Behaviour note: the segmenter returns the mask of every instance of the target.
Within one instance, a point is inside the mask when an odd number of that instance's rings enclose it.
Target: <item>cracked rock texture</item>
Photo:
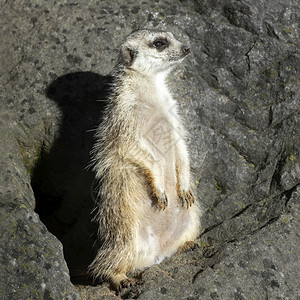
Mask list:
[[[299,42],[300,6],[297,0],[276,1],[250,0],[120,1],[46,1],[13,0],[0,2],[1,43],[0,48],[0,207],[0,261],[0,299],[180,299],[299,299],[299,273],[300,124],[300,57]],[[196,180],[198,197],[203,207],[202,226],[198,249],[177,255],[138,274],[139,285],[124,290],[117,296],[104,284],[96,286],[78,285],[76,289],[69,279],[69,270],[80,269],[87,266],[95,253],[95,226],[91,221],[94,204],[91,195],[93,173],[87,169],[94,131],[100,119],[110,80],[109,74],[115,65],[119,46],[126,35],[139,28],[155,28],[172,31],[179,40],[190,45],[192,53],[170,78],[170,86],[179,103],[190,136],[188,141],[191,152],[191,166]]]

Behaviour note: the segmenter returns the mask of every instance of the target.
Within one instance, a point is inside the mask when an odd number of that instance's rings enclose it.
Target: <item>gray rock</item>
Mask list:
[[[65,260],[70,269],[86,267],[94,256],[95,226],[91,221],[94,204],[91,195],[93,175],[87,168],[93,141],[93,131],[99,122],[104,102],[108,91],[109,74],[116,62],[119,46],[126,35],[139,28],[156,28],[172,31],[178,39],[191,45],[192,53],[174,72],[170,79],[170,85],[180,104],[182,116],[190,133],[189,141],[193,173],[196,180],[198,196],[203,208],[202,233],[199,239],[199,249],[172,257],[159,266],[154,266],[139,274],[140,285],[123,291],[121,298],[163,299],[296,299],[299,294],[299,262],[296,255],[299,248],[299,230],[300,136],[299,100],[300,96],[299,6],[298,1],[225,0],[213,1],[204,0],[136,2],[113,1],[63,2],[59,1],[41,2],[21,0],[0,4],[1,26],[0,69],[1,102],[0,121],[0,187],[1,223],[0,252],[1,265],[0,280],[0,299],[75,299],[79,295],[70,281]],[[105,284],[98,287],[86,287],[80,290],[82,298],[116,298]]]
[[[24,166],[20,151],[20,147],[10,128],[3,123],[0,130],[1,145],[0,150],[0,204],[1,208],[0,215],[1,240],[0,253],[1,270],[0,275],[0,299],[74,299],[78,298],[78,294],[74,286],[70,283],[69,274],[66,263],[63,257],[62,245],[46,228],[40,221],[37,214],[34,211],[34,195],[30,185],[30,177]],[[10,118],[7,125],[11,125],[12,120]]]

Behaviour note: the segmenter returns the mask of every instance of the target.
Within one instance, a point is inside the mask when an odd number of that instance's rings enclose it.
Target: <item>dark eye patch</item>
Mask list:
[[[169,43],[167,39],[163,38],[159,38],[155,40],[154,40],[152,44],[151,43],[151,47],[153,47],[157,49],[158,51],[162,51],[163,50],[169,46]]]

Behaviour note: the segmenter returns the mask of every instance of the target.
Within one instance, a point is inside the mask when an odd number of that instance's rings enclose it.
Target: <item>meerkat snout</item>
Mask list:
[[[188,46],[184,45],[181,47],[184,54],[187,55],[190,53],[190,48]]]

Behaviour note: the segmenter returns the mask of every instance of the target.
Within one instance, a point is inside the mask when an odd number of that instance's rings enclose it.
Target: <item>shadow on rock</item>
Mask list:
[[[95,233],[97,229],[91,221],[92,217],[91,212],[95,206],[91,194],[94,173],[87,168],[90,163],[90,154],[94,141],[94,133],[101,119],[101,113],[105,105],[111,80],[111,76],[103,76],[90,72],[78,72],[64,75],[58,78],[47,87],[47,96],[58,104],[62,112],[60,128],[56,139],[50,150],[44,147],[39,161],[33,173],[32,184],[36,199],[36,211],[48,229],[52,233],[62,242],[66,261],[70,269],[86,268],[93,258],[94,252]]]

